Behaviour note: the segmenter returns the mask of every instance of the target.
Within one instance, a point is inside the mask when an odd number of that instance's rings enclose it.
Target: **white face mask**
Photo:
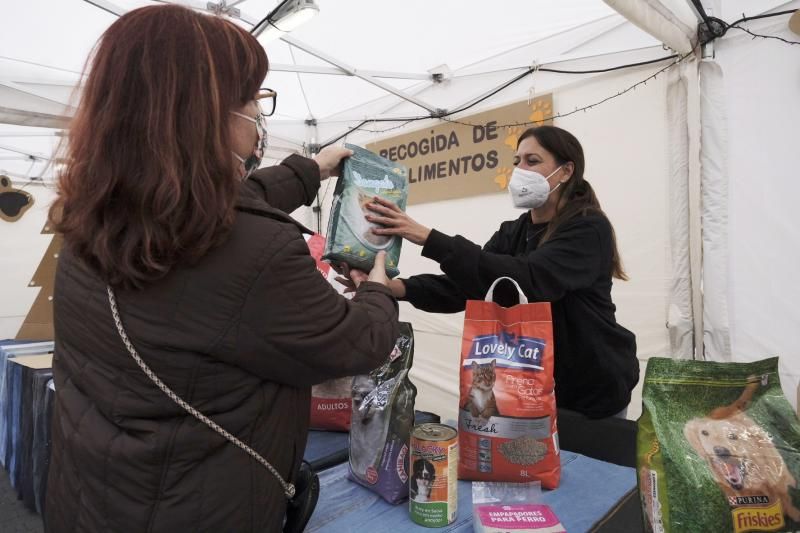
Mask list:
[[[514,206],[518,208],[529,209],[540,207],[545,204],[550,194],[556,190],[561,184],[560,182],[551,192],[548,179],[564,166],[562,165],[546,177],[537,172],[516,167],[514,169],[508,187]]]

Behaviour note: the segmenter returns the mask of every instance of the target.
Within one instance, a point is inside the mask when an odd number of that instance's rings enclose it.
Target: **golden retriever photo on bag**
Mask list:
[[[779,503],[782,514],[800,523],[800,511],[792,501],[789,489],[797,487],[797,483],[775,445],[772,436],[755,422],[745,411],[760,385],[758,378],[748,378],[748,383],[737,400],[729,405],[714,409],[707,416],[690,419],[684,426],[684,435],[697,454],[706,461],[716,482],[724,494],[731,507],[758,505],[776,510],[776,520],[784,521],[774,506]]]

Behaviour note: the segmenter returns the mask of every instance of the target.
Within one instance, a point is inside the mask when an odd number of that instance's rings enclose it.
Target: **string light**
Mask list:
[[[500,125],[496,127],[525,126],[544,122],[557,118],[562,118],[576,113],[580,111],[586,111],[636,89],[686,59],[692,52],[680,56],[676,54],[652,60],[622,65],[603,69],[583,70],[578,71],[547,68],[536,64],[495,89],[489,93],[467,105],[445,113],[422,116],[395,118],[380,118],[366,119],[343,133],[323,143],[321,147],[330,145],[346,137],[356,131],[364,131],[379,134],[402,128],[412,122],[421,120],[438,119],[448,122],[471,126],[476,126],[473,124],[448,118],[467,110],[493,96],[509,86],[535,72],[546,72],[564,74],[587,74],[602,73],[656,63],[672,59],[676,60],[645,79],[624,90],[593,104],[578,108],[568,113],[559,113],[544,119]],[[797,10],[787,10],[774,13],[749,17],[745,16],[730,24],[713,17],[709,17],[703,12],[705,23],[710,29],[712,21],[717,23],[725,29],[718,34],[714,34],[701,45],[723,36],[728,30],[732,28],[744,31],[754,37],[778,40],[791,45],[800,43],[788,40],[781,37],[757,34],[738,25],[744,22],[789,14],[793,14]],[[379,130],[367,130],[363,128],[368,124],[381,122],[402,122],[402,124]]]
[[[779,36],[758,34],[753,32],[746,28],[736,25],[732,25],[728,27],[730,28],[740,30],[752,36],[754,40],[756,38],[770,39],[777,40],[790,45],[800,45],[800,42],[796,41],[788,40],[784,38]]]
[[[568,70],[547,68],[536,65],[528,68],[522,73],[509,80],[478,99],[446,113],[409,117],[364,119],[360,123],[341,134],[323,143],[321,147],[330,145],[346,137],[356,131],[368,131],[372,133],[382,133],[400,128],[414,121],[434,119],[448,120],[447,117],[466,111],[500,92],[515,83],[523,79],[533,72],[546,72],[564,74],[573,74],[577,75],[603,73],[652,64],[678,58],[678,62],[683,60],[686,56],[680,57],[676,54],[665,57],[639,62],[600,69],[584,70]],[[380,122],[403,122],[403,124],[380,130],[363,130],[364,125]],[[661,71],[672,67],[676,63],[672,63]]]

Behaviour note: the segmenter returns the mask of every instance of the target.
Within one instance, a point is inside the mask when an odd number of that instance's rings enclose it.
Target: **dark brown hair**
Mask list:
[[[52,221],[76,255],[88,263],[108,284],[139,288],[166,275],[175,265],[195,262],[226,237],[234,219],[234,207],[240,184],[235,174],[228,129],[229,111],[242,106],[254,98],[268,70],[267,54],[253,36],[234,24],[219,17],[200,14],[180,6],[151,6],[134,10],[118,19],[104,33],[86,64],[91,65],[70,130],[64,168],[60,175],[58,196],[49,213]]]
[[[585,163],[583,148],[576,137],[566,130],[553,126],[541,126],[528,129],[521,134],[518,140],[517,147],[525,138],[534,137],[540,145],[554,157],[559,165],[572,161],[574,168],[571,177],[563,187],[555,215],[549,224],[540,242],[545,243],[566,221],[578,216],[585,216],[589,214],[597,214],[607,218],[591,185],[584,177]],[[612,245],[612,276],[621,280],[629,280],[624,270],[616,242],[615,232],[609,221],[611,229]]]

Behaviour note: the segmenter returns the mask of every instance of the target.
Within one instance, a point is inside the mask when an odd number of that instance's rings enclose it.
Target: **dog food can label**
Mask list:
[[[455,522],[457,511],[458,440],[456,430],[449,426],[436,423],[425,423],[415,427],[411,439],[411,463],[409,483],[410,518],[417,524],[428,527],[443,527]]]

